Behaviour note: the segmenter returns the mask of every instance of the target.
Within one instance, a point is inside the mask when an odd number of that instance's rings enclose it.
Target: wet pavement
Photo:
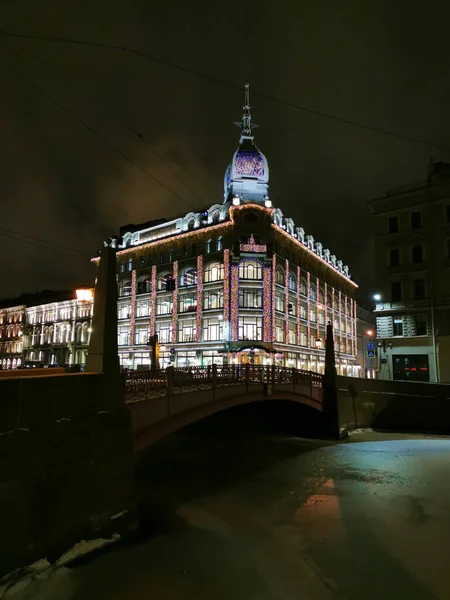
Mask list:
[[[168,438],[150,449],[140,460],[137,471],[143,528],[139,538],[116,545],[68,570],[64,569],[40,581],[34,581],[14,597],[20,600],[83,600],[104,599],[207,600],[368,599],[450,599],[450,571],[448,564],[450,521],[449,439],[362,433],[341,444],[277,435],[230,434],[193,427]]]

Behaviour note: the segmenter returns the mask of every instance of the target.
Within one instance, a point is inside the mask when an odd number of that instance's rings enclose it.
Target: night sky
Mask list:
[[[274,204],[350,266],[353,277],[362,287],[361,302],[373,287],[368,200],[384,194],[386,189],[426,178],[428,159],[450,160],[450,151],[410,142],[295,109],[257,95],[263,95],[450,148],[449,2],[436,2],[428,12],[422,2],[378,0],[370,3],[344,2],[313,0],[282,2],[150,2],[146,0],[105,0],[85,1],[17,0],[3,4],[0,30],[37,36],[67,38],[131,48],[224,82],[217,83],[120,50],[65,43],[0,36],[1,193],[0,246],[0,297],[47,288],[65,288],[92,282],[93,273],[89,260],[107,236],[118,232],[120,225],[174,215],[223,200],[223,173],[238,143],[239,131],[231,122],[240,120],[245,72],[251,81],[253,121],[260,124],[254,139],[269,160],[270,194]],[[155,177],[176,194],[161,186]]]

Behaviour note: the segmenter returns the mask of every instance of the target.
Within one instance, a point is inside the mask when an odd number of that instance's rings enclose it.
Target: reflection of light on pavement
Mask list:
[[[305,501],[297,510],[295,516],[295,521],[302,523],[308,524],[308,536],[315,541],[325,541],[332,536],[335,541],[337,537],[341,538],[345,536],[339,499],[336,493],[334,479],[328,477],[328,479],[316,482],[316,493],[310,495]]]

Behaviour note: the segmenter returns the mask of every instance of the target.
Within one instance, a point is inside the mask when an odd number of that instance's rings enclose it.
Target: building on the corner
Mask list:
[[[426,181],[389,191],[386,196],[369,202],[375,222],[375,263],[377,283],[375,313],[377,318],[378,365],[380,377],[386,379],[450,382],[450,164],[430,163],[428,177]]]
[[[252,127],[247,83],[239,144],[225,173],[223,202],[195,212],[191,212],[174,219],[123,227],[117,242],[118,288],[118,341],[121,366],[129,369],[150,368],[149,339],[155,334],[159,335],[161,367],[240,363],[284,365],[321,372],[324,368],[324,344],[327,321],[333,322],[338,373],[355,376],[359,374],[356,364],[357,347],[355,290],[357,286],[352,280],[347,266],[272,204],[269,194],[269,169],[267,159],[255,144]]]
[[[39,304],[24,305],[0,309],[0,364],[3,369],[12,369],[27,366],[44,366],[53,365],[68,366],[77,365],[81,367],[85,365],[92,324],[93,308],[93,294],[91,289],[82,288],[68,293],[55,293],[56,301]],[[60,299],[62,295],[65,299]]]
[[[377,378],[377,350],[375,336],[376,338],[376,319],[373,313],[357,305],[357,362],[356,367],[359,371],[358,376],[368,378]]]

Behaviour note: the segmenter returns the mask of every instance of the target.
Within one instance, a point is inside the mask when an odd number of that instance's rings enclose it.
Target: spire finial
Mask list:
[[[241,142],[243,138],[253,138],[252,131],[257,125],[252,124],[251,120],[250,91],[250,85],[247,79],[245,79],[244,94],[244,102],[242,120],[239,122],[235,122],[236,125],[241,128]]]

